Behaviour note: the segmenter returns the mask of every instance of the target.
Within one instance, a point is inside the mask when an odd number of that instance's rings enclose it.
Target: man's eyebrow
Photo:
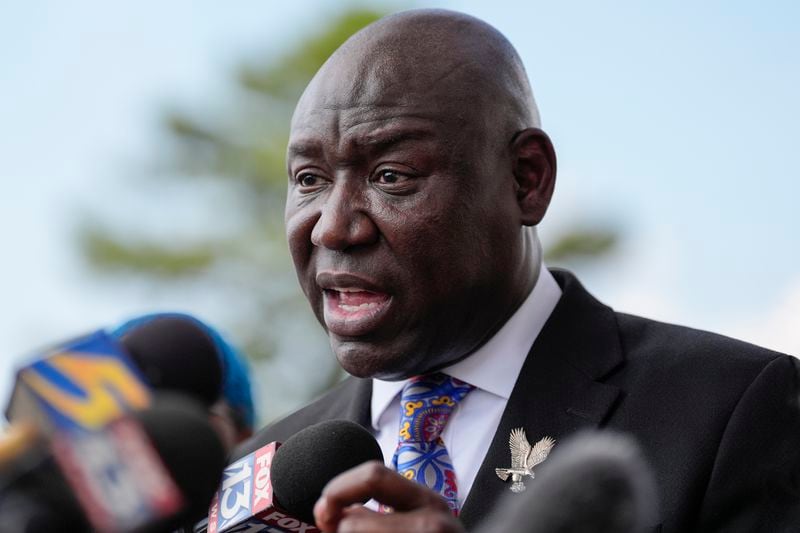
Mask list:
[[[310,142],[299,141],[290,144],[288,148],[288,157],[306,157],[311,158],[319,156],[322,152],[320,145],[314,142]]]

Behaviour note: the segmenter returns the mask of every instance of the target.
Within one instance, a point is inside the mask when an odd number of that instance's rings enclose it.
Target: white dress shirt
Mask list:
[[[441,436],[450,455],[456,475],[459,505],[463,505],[495,433],[522,366],[534,342],[561,297],[561,290],[549,271],[542,265],[539,277],[532,291],[513,315],[492,338],[467,358],[440,371],[476,387],[458,405],[452,413]],[[386,381],[374,379],[371,404],[372,424],[387,465],[391,467],[393,456],[397,446],[400,417],[400,394],[406,381]]]

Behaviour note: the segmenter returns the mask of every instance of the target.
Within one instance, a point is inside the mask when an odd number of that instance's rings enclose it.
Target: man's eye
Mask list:
[[[302,187],[313,187],[319,183],[319,178],[313,174],[305,173],[297,176],[297,183]]]
[[[377,177],[379,182],[385,184],[394,184],[402,181],[407,177],[399,173],[392,170],[387,169],[379,172]]]

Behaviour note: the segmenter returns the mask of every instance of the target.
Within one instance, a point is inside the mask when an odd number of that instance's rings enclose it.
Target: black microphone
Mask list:
[[[658,516],[655,479],[637,444],[629,437],[619,434],[604,432],[582,432],[554,448],[551,456],[535,470],[535,479],[527,479],[528,490],[521,494],[509,493],[498,506],[480,525],[477,533],[594,533],[600,531],[607,533],[638,533],[652,529]]]
[[[375,460],[383,462],[381,449],[372,435],[358,424],[344,420],[329,420],[308,427],[292,436],[284,444],[270,443],[241,458],[225,469],[221,486],[213,501],[206,526],[195,530],[211,533],[223,533],[233,530],[251,533],[264,532],[319,532],[314,525],[313,508],[326,484],[337,475],[365,462]]]
[[[141,423],[168,472],[177,485],[184,499],[184,505],[182,511],[172,518],[172,522],[184,522],[197,520],[205,515],[222,477],[222,472],[226,464],[227,453],[219,436],[210,423],[206,411],[189,399],[177,394],[159,394],[152,408],[133,414],[134,418]]]
[[[195,520],[204,515],[218,485],[225,462],[225,452],[219,438],[208,421],[205,411],[193,401],[175,396],[165,397],[159,396],[148,409],[133,414],[131,419],[143,429],[160,461],[177,487],[180,495],[180,504],[175,512],[131,523],[106,522],[102,529],[106,531],[146,533],[166,533],[174,530],[181,524]],[[68,461],[41,452],[39,458],[19,457],[18,462],[33,462],[13,482],[0,487],[0,533],[67,532],[72,533],[97,529],[87,515],[130,505],[131,501],[119,501],[127,495],[124,476],[116,480],[121,486],[111,487],[93,478],[83,485],[68,482],[68,477],[74,479],[75,471],[90,470],[99,463],[96,457],[73,457]],[[126,466],[134,469],[147,467],[140,462],[141,456],[135,455],[129,458],[135,462]],[[116,437],[112,433],[112,443]]]
[[[41,434],[32,426],[17,425],[11,426],[4,437],[4,441],[15,441],[24,444],[23,448],[3,445],[13,453],[5,456],[0,467],[0,533],[31,533],[41,531],[52,533],[67,533],[89,530],[89,525],[81,508],[71,489],[62,475]]]
[[[154,389],[172,391],[190,395],[208,407],[215,403],[221,394],[222,386],[222,366],[221,357],[212,339],[197,322],[186,317],[165,315],[134,326],[122,335],[120,341],[137,367],[144,375],[149,385]]]

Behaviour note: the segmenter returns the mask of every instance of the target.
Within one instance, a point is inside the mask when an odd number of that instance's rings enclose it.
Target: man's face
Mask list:
[[[492,116],[479,100],[450,90],[443,84],[388,83],[376,74],[355,85],[348,76],[332,74],[305,93],[293,120],[288,152],[289,184],[285,216],[288,242],[302,289],[329,337],[340,364],[352,375],[397,379],[428,371],[466,356],[495,332],[518,302],[518,272],[514,272],[522,253],[519,218],[508,147],[511,140],[492,134],[487,122]]]

